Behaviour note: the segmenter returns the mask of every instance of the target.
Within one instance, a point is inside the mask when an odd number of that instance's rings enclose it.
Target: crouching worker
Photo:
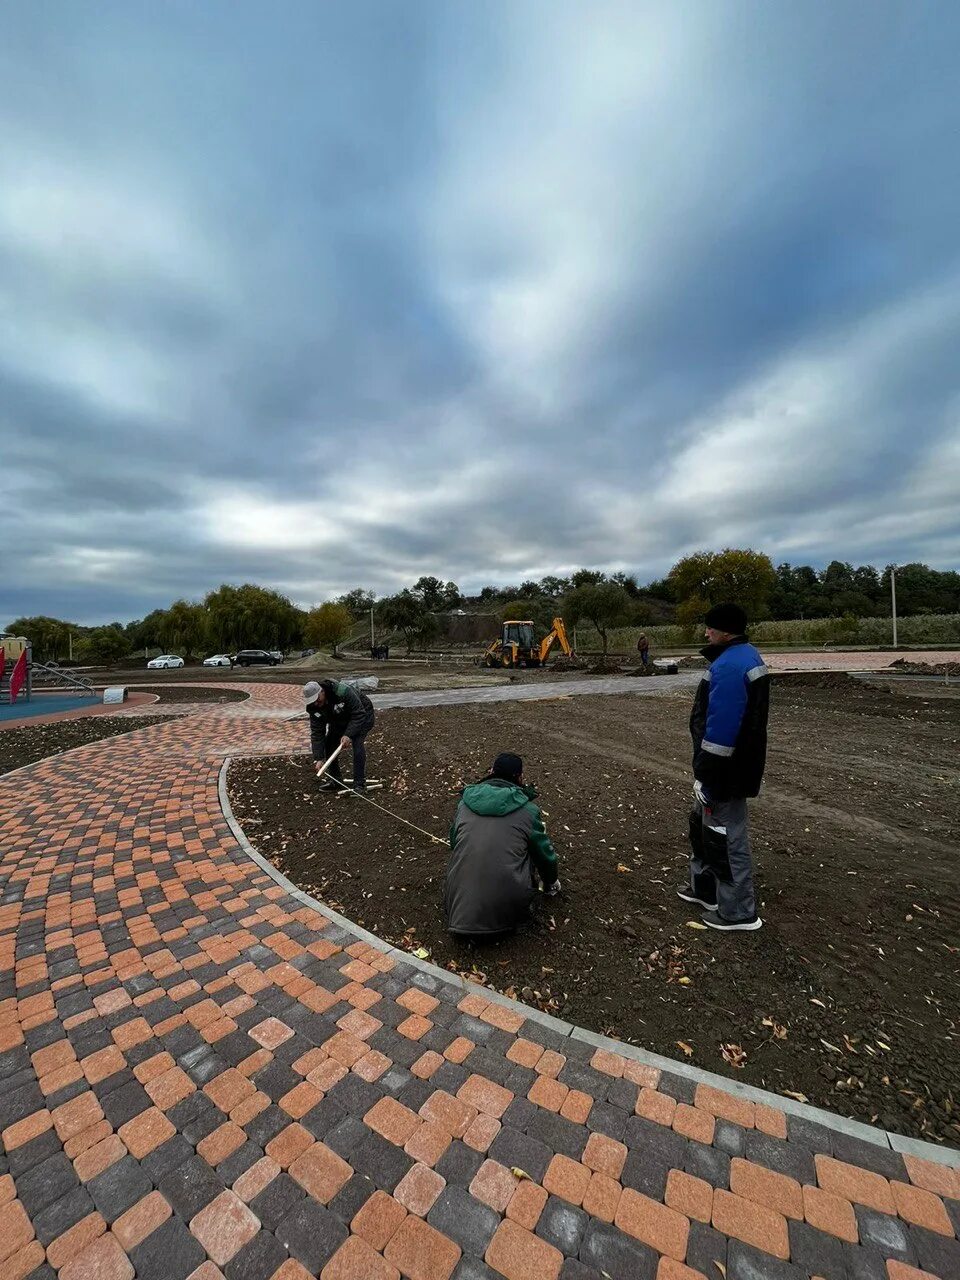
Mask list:
[[[526,918],[537,891],[537,877],[542,882],[545,893],[552,896],[561,889],[557,873],[557,855],[546,832],[539,807],[534,802],[535,788],[523,784],[523,761],[512,753],[498,755],[488,776],[464,789],[450,832],[451,853],[446,877],[445,904],[448,929],[455,935],[490,936],[512,930]]]
[[[331,755],[338,745],[352,747],[354,774],[352,791],[363,794],[366,790],[365,773],[366,758],[365,739],[375,724],[374,706],[366,695],[349,684],[326,679],[320,682],[310,681],[303,686],[302,695],[310,723],[311,749],[317,768]],[[345,789],[339,757],[330,766],[321,785],[322,790],[339,791]]]

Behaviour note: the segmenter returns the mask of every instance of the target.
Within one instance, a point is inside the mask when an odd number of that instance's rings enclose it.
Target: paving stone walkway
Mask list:
[[[911,1280],[960,1278],[960,1171],[864,1141],[557,1031],[535,1017],[408,964],[295,898],[243,851],[219,807],[218,773],[226,754],[300,748],[305,726],[288,718],[300,704],[296,687],[251,684],[251,702],[211,707],[48,759],[0,780],[0,1280],[220,1280],[497,1280],[804,1280]]]

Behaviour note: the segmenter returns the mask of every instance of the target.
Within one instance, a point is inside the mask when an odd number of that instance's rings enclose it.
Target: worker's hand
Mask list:
[[[559,879],[557,879],[548,887],[544,889],[545,896],[556,896],[561,890],[561,883]]]
[[[701,782],[699,780],[695,780],[693,788],[693,793],[695,798],[701,805],[708,806],[710,802]]]
[[[346,734],[341,738],[340,745],[343,748],[348,748],[351,744],[351,740]]]

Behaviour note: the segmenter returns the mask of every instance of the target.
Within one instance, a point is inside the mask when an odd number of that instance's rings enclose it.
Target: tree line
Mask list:
[[[37,660],[65,660],[72,649],[76,662],[112,662],[152,647],[192,656],[254,647],[291,651],[307,646],[333,650],[353,635],[363,644],[372,610],[375,641],[402,634],[408,648],[427,647],[442,635],[441,615],[457,611],[533,620],[540,633],[547,631],[555,614],[562,614],[568,626],[589,625],[597,631],[605,652],[612,629],[674,621],[693,626],[711,604],[730,598],[742,604],[752,621],[810,618],[887,616],[890,611],[890,565],[884,569],[834,560],[820,571],[808,565],[774,564],[768,555],[747,549],[696,552],[677,561],[666,577],[641,585],[635,575],[582,568],[567,577],[554,575],[504,586],[485,586],[474,595],[463,595],[456,583],[427,575],[393,595],[380,598],[360,586],[310,610],[301,609],[282,593],[252,584],[219,586],[198,603],[182,599],[139,620],[88,627],[47,616],[14,619],[5,630],[31,639]],[[897,611],[903,616],[960,613],[960,574],[913,563],[896,567]]]

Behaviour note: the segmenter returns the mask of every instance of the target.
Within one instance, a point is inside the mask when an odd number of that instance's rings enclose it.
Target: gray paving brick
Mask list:
[[[694,1220],[690,1225],[687,1250],[687,1265],[701,1272],[712,1280],[717,1280],[725,1273],[727,1254],[727,1237],[709,1226]]]
[[[595,1101],[588,1116],[586,1123],[589,1130],[605,1135],[619,1141],[623,1141],[628,1118],[628,1114],[622,1109],[602,1101]]]
[[[536,1234],[558,1249],[567,1257],[577,1258],[589,1217],[585,1212],[554,1196],[550,1196],[544,1208],[536,1227]]]
[[[718,1119],[715,1124],[714,1145],[730,1157],[738,1156],[742,1157],[745,1153],[746,1141],[746,1134],[744,1129],[740,1126],[724,1120]]]
[[[285,1248],[273,1234],[265,1230],[260,1230],[234,1257],[224,1268],[225,1280],[270,1280],[276,1270],[285,1262],[289,1255]]]
[[[633,1114],[639,1094],[639,1087],[623,1078],[612,1082],[607,1091],[606,1101],[611,1105],[625,1111],[629,1114]]]
[[[920,1268],[940,1277],[955,1276],[960,1278],[960,1241],[942,1234],[912,1225],[909,1229],[909,1236],[919,1262]]]
[[[355,1115],[347,1115],[343,1120],[326,1134],[324,1141],[331,1149],[343,1158],[349,1160],[352,1152],[371,1135],[372,1131]]]
[[[749,1160],[793,1178],[802,1184],[817,1185],[816,1171],[813,1156],[804,1149],[757,1131],[748,1131],[746,1135],[745,1155]]]
[[[69,1157],[59,1151],[16,1179],[17,1193],[28,1215],[32,1218],[62,1198],[80,1184]]]
[[[250,1203],[249,1207],[267,1229],[273,1231],[285,1217],[289,1215],[305,1194],[303,1188],[286,1173],[281,1171]]]
[[[354,1174],[336,1196],[330,1201],[328,1208],[348,1225],[366,1202],[377,1190],[375,1183],[363,1174]]]
[[[351,1152],[350,1161],[356,1172],[367,1175],[383,1190],[392,1192],[414,1162],[399,1148],[382,1138],[378,1133],[372,1133]]]
[[[762,1252],[738,1240],[731,1239],[728,1249],[727,1280],[808,1280],[807,1272],[789,1262],[784,1261]]]
[[[518,1167],[524,1170],[535,1182],[541,1183],[554,1154],[550,1148],[529,1135],[508,1127],[502,1127],[490,1147],[488,1154],[490,1158],[509,1168]]]
[[[559,1274],[559,1280],[602,1280],[601,1274],[576,1259],[566,1258]]]
[[[629,1152],[622,1171],[620,1180],[623,1185],[655,1199],[662,1200],[665,1192],[667,1179],[670,1169],[676,1166],[657,1152],[638,1148]]]
[[[137,1247],[131,1252],[130,1257],[136,1271],[137,1280],[183,1280],[204,1261],[206,1255],[204,1250],[179,1216],[174,1215],[153,1232]]]
[[[861,1243],[875,1245],[882,1250],[887,1258],[891,1257],[908,1262],[914,1262],[916,1255],[906,1225],[897,1218],[882,1214],[861,1205],[854,1205],[860,1236]]]
[[[94,1204],[88,1192],[82,1186],[76,1186],[32,1218],[37,1237],[45,1247],[94,1210]]]
[[[156,1185],[162,1178],[194,1154],[192,1145],[181,1134],[175,1134],[141,1160],[141,1167]]]
[[[494,1272],[483,1262],[475,1258],[463,1257],[452,1274],[451,1280],[502,1280],[502,1274]]]
[[[833,1137],[833,1153],[836,1158],[877,1173],[889,1179],[908,1182],[909,1180],[902,1155],[888,1148],[837,1131]]]
[[[682,1168],[686,1154],[687,1140],[673,1131],[639,1116],[634,1116],[627,1119],[623,1140],[629,1148],[654,1153],[677,1168]]]
[[[51,1129],[10,1152],[8,1157],[10,1172],[18,1179],[29,1170],[63,1149],[54,1129]]]
[[[194,1155],[164,1176],[159,1183],[159,1189],[185,1221],[189,1221],[223,1190],[223,1186],[203,1159]],[[138,1199],[150,1190],[149,1184],[146,1191],[141,1191],[134,1199]],[[126,1160],[118,1163],[125,1164]]]
[[[708,1182],[716,1189],[729,1189],[729,1181],[731,1157],[722,1151],[698,1142],[690,1141],[687,1145],[684,1166],[685,1172],[703,1179]]]
[[[440,1194],[427,1216],[428,1223],[457,1243],[466,1254],[482,1257],[501,1219],[494,1210],[472,1197],[463,1186],[448,1185]]]
[[[435,1166],[436,1172],[452,1185],[468,1186],[483,1162],[485,1157],[458,1140],[453,1140]]]
[[[348,1236],[347,1228],[337,1216],[307,1197],[279,1223],[275,1234],[281,1244],[314,1275],[318,1275],[328,1260]]]
[[[551,1112],[539,1110],[537,1114],[527,1126],[528,1134],[550,1147],[555,1153],[563,1154],[578,1160],[586,1145],[589,1135],[587,1129]]]
[[[844,1247],[847,1280],[890,1280],[885,1259],[881,1250],[874,1245],[853,1245],[846,1243]]]
[[[804,1222],[788,1221],[791,1261],[812,1275],[820,1276],[825,1280],[844,1280],[846,1270],[842,1242],[836,1237],[820,1231]]]
[[[651,1249],[627,1236],[611,1225],[592,1219],[588,1225],[580,1249],[580,1261],[613,1280],[654,1280],[659,1256]]]
[[[305,1128],[317,1139],[322,1139],[346,1118],[346,1113],[330,1096],[326,1096],[298,1122]]]

